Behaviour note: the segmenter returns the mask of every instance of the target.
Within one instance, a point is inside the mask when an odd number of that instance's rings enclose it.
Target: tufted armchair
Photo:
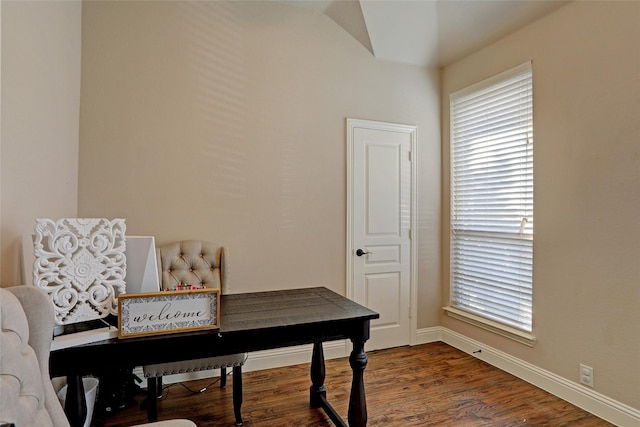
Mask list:
[[[157,255],[161,287],[171,289],[179,283],[194,285],[201,285],[207,288],[219,288],[222,294],[229,293],[229,288],[224,247],[209,242],[196,240],[185,240],[158,247]],[[161,378],[165,375],[192,372],[204,370],[221,369],[220,384],[223,389],[226,385],[226,368],[233,368],[233,400],[236,425],[242,425],[241,409],[242,399],[242,392],[241,369],[246,359],[246,353],[237,354],[177,362],[172,362],[143,366],[143,372],[147,380],[149,398],[147,403],[148,417],[149,421],[155,421],[157,417],[157,397],[161,396],[162,383]]]
[[[47,294],[40,289],[30,286],[17,286],[9,288],[0,288],[0,324],[1,328],[0,345],[0,424],[19,427],[70,427],[49,376],[49,356],[54,324],[54,312],[52,303]],[[145,425],[151,427],[196,427],[193,422],[186,420],[170,420]]]

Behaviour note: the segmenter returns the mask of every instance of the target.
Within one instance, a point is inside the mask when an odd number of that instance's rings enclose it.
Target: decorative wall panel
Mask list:
[[[125,291],[126,259],[125,255],[126,243],[125,234],[126,228],[124,219],[84,218],[64,218],[57,221],[49,219],[36,219],[34,250],[34,285],[44,289],[50,296],[54,304],[56,324],[62,325],[103,318],[111,314],[118,315],[117,296]]]

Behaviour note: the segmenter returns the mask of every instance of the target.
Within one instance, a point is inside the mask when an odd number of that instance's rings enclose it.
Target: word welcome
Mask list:
[[[133,294],[123,294],[118,297],[119,310],[118,323],[118,338],[126,338],[147,335],[173,333],[189,330],[219,329],[220,313],[220,290],[217,288],[168,292],[160,292]]]
[[[166,302],[157,313],[143,313],[133,316],[133,321],[136,323],[153,322],[157,321],[174,320],[199,318],[206,314],[202,310],[187,312],[182,312],[180,309],[172,310],[172,306],[171,302]]]

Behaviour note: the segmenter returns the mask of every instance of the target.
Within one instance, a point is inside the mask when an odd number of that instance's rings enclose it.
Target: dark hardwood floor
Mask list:
[[[437,343],[368,352],[369,361],[365,374],[369,426],[575,426],[592,427],[612,425],[550,394],[443,343]],[[247,427],[270,426],[333,426],[323,411],[309,407],[309,363],[295,366],[243,373],[244,393],[243,416]],[[224,391],[215,383],[201,393],[192,393],[180,384],[169,385],[164,394],[164,400],[158,404],[159,419],[188,418],[200,426],[234,426],[231,379]],[[342,417],[346,419],[351,377],[351,372],[347,358],[326,361],[326,383],[328,400]],[[94,426],[109,427],[129,426],[146,422],[146,413],[136,403],[103,420],[94,420]],[[211,384],[212,378],[184,383],[195,391]]]

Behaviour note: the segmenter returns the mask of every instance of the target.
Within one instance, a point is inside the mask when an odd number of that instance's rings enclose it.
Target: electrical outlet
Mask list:
[[[580,364],[580,382],[585,385],[593,388],[594,386],[594,375],[593,368],[582,364]]]

